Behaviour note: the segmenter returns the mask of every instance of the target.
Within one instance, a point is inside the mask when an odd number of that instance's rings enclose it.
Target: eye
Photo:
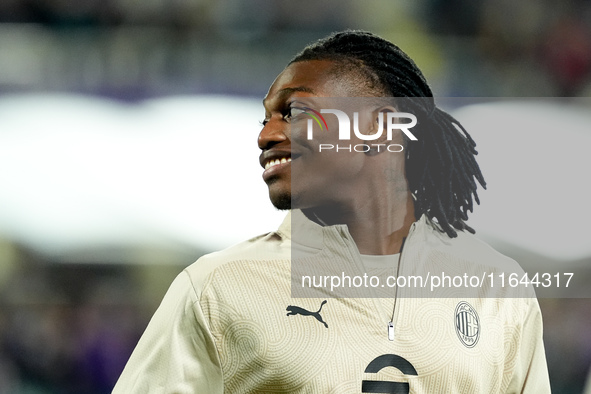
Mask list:
[[[261,121],[259,121],[259,123],[263,128],[269,121],[268,119],[264,119]]]
[[[288,121],[292,120],[298,116],[306,112],[306,111],[304,107],[299,107],[292,104],[287,109],[284,115],[284,120]]]

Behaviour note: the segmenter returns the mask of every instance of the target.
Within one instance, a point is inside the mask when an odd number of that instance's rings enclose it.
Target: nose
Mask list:
[[[267,150],[271,148],[276,145],[289,140],[287,133],[287,129],[288,125],[278,119],[270,118],[272,119],[268,120],[259,134],[258,139],[258,147],[262,150]]]

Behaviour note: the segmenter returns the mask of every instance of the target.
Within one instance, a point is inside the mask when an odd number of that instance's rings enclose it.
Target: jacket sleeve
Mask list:
[[[173,282],[138,343],[113,390],[113,394],[152,393],[176,393],[180,394],[199,393],[223,393],[223,383],[220,362],[212,335],[208,328],[194,289],[187,273],[183,270]]]
[[[549,378],[542,335],[543,331],[542,317],[538,302],[535,297],[524,299],[529,304],[523,320],[521,335],[521,339],[514,371],[513,376],[507,391],[509,393],[538,394],[542,394],[551,393]]]

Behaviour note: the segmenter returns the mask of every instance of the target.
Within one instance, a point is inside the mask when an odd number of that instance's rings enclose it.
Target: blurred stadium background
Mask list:
[[[268,204],[257,161],[256,136],[263,113],[260,101],[274,78],[301,47],[333,31],[351,28],[368,29],[398,44],[413,57],[430,80],[437,97],[504,97],[522,106],[520,97],[546,98],[537,111],[540,123],[532,127],[532,141],[541,124],[560,117],[560,110],[567,101],[580,118],[577,139],[565,138],[559,122],[542,136],[546,142],[517,157],[530,162],[517,189],[500,188],[508,200],[500,231],[491,226],[487,240],[532,271],[577,267],[588,276],[591,257],[588,241],[589,160],[587,150],[591,84],[591,3],[583,0],[496,0],[419,0],[410,2],[342,0],[311,1],[263,0],[0,0],[0,393],[108,393],[174,275],[201,255],[274,228],[283,217]],[[582,393],[591,359],[591,301],[587,298],[541,298],[545,322],[545,340],[553,393]],[[516,172],[504,154],[488,160],[488,168],[501,167],[506,174]],[[470,119],[485,116],[479,107],[456,109]],[[484,204],[479,224],[493,216]],[[520,242],[519,232],[536,235]],[[497,173],[491,177],[502,185],[504,175]],[[500,240],[504,226],[510,235]]]

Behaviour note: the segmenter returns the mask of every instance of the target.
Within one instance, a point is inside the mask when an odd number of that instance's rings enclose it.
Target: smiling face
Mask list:
[[[332,115],[325,117],[330,132],[322,131],[315,124],[313,140],[307,140],[307,120],[312,118],[301,109],[307,107],[317,110],[321,108],[335,108],[326,104],[331,98],[368,96],[360,87],[359,78],[349,72],[339,75],[334,72],[338,64],[332,61],[313,60],[292,63],[279,75],[272,85],[264,101],[265,111],[264,126],[258,138],[258,144],[261,151],[260,162],[264,169],[263,178],[269,188],[270,200],[279,209],[306,208],[336,202],[340,199],[351,198],[350,194],[359,188],[359,182],[364,176],[364,172],[370,170],[366,164],[367,156],[362,153],[334,152],[319,152],[319,144],[328,143],[336,144],[338,125],[336,117]],[[349,143],[356,144],[353,138]]]

